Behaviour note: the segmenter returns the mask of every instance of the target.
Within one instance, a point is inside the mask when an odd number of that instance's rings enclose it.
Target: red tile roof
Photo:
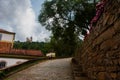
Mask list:
[[[44,56],[40,50],[30,50],[16,49],[10,49],[4,48],[0,48],[0,53],[5,54],[18,55],[23,55],[28,56],[26,55],[31,56]]]
[[[10,32],[3,29],[0,29],[0,32],[5,33],[12,34],[16,34],[14,32]]]
[[[9,54],[20,55],[24,55],[28,56],[26,55],[31,56],[44,56],[40,50],[31,50],[17,49],[13,49],[11,48],[12,44],[7,42],[0,42],[0,53]]]
[[[11,54],[24,55],[37,56],[43,56],[42,52],[39,50],[29,50],[17,49],[11,49],[10,51],[10,55]]]

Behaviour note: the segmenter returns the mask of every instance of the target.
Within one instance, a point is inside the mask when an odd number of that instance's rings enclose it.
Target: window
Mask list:
[[[0,41],[2,38],[2,34],[0,34]]]

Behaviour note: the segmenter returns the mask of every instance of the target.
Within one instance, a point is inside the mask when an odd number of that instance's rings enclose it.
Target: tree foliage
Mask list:
[[[49,42],[23,42],[15,41],[14,44],[14,48],[16,49],[20,49],[31,50],[29,49],[34,50],[40,50],[45,54],[49,52],[53,49]]]
[[[53,36],[51,38],[51,44],[53,44],[53,47],[55,51],[59,54],[62,54],[59,56],[69,53],[71,56],[73,52],[74,53],[75,50],[77,45],[80,40],[79,41],[79,37],[81,33],[81,32],[87,30],[89,27],[90,20],[91,20],[95,13],[95,9],[94,4],[95,0],[46,0],[43,5],[42,9],[38,18],[40,23],[44,26],[49,30],[52,31]]]

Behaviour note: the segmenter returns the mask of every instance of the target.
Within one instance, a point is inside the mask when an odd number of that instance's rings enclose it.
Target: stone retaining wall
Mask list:
[[[91,32],[87,37],[84,42],[84,43],[81,48],[79,53],[76,57],[76,58],[81,66],[82,66],[83,72],[85,72],[89,78],[91,78],[93,80],[120,80],[120,0],[108,0],[103,13],[100,17],[96,25],[92,30]]]

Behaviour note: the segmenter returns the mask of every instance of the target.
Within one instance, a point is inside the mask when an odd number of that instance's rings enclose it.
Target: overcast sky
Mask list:
[[[50,34],[48,31],[46,31],[44,27],[41,27],[40,23],[38,23],[37,19],[41,8],[41,4],[45,1],[43,0],[0,0],[0,28],[10,31],[15,32],[16,34],[15,40],[26,41],[26,37],[31,37],[31,36],[33,37],[33,41],[43,41],[46,39],[44,38],[49,38]]]

